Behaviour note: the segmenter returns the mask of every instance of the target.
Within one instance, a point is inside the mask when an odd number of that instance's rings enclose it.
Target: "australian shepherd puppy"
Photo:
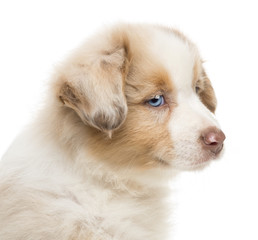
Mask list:
[[[120,24],[106,29],[89,39],[58,67],[53,75],[45,105],[31,125],[24,130],[11,146],[1,161],[0,172],[0,240],[159,240],[166,239],[168,231],[168,210],[167,197],[169,193],[168,183],[178,170],[202,169],[220,155],[225,137],[214,116],[216,101],[212,85],[203,68],[201,58],[195,45],[181,33],[173,29],[153,25]]]

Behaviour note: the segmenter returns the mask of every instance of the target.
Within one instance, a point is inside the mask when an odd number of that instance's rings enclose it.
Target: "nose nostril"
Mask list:
[[[219,141],[218,136],[216,133],[212,132],[209,132],[205,134],[203,138],[204,138],[204,143],[208,145],[217,145]]]

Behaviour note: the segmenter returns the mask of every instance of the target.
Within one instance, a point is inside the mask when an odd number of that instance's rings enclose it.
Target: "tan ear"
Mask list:
[[[200,97],[202,101],[211,112],[215,113],[216,108],[217,104],[217,101],[214,90],[208,77],[207,76],[205,71],[203,69],[202,77],[204,81],[203,91],[200,92]]]
[[[127,105],[124,93],[124,86],[125,70],[127,62],[125,49],[122,47],[111,51],[102,51],[93,57],[86,54],[83,56],[76,56],[65,65],[61,70],[58,78],[59,84],[58,96],[65,106],[74,110],[80,117],[84,123],[103,131],[109,131],[116,129],[122,124],[126,117],[127,111]]]

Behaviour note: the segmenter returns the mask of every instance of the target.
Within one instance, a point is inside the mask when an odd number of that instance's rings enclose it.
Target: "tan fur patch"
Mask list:
[[[194,65],[193,72],[192,86],[195,91],[196,86],[198,90],[197,93],[199,96],[204,105],[212,112],[214,113],[216,109],[216,105],[217,103],[214,91],[210,81],[205,71],[202,66],[202,63],[200,59],[197,59]]]
[[[110,163],[115,167],[119,167],[123,166],[144,169],[165,165],[164,158],[170,156],[172,147],[172,143],[170,135],[168,131],[168,123],[172,109],[171,96],[173,88],[172,84],[167,72],[161,67],[156,67],[159,65],[148,65],[149,61],[145,62],[137,62],[137,66],[141,71],[132,67],[126,81],[125,90],[128,106],[128,113],[126,121],[120,128],[116,130],[111,140],[103,138],[103,135],[99,134],[92,129],[92,134],[90,138],[90,143],[93,155]],[[164,95],[167,104],[158,108],[151,107],[145,102],[158,94]],[[156,154],[163,152],[158,156]]]
[[[201,99],[203,103],[210,111],[214,113],[216,109],[217,102],[215,94],[212,86],[210,81],[207,76],[205,76],[204,81],[204,90],[199,93]]]

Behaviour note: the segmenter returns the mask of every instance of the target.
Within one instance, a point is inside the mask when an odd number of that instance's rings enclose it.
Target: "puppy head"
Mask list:
[[[176,31],[158,27],[142,25],[123,25],[108,30],[90,40],[69,59],[58,75],[57,86],[57,95],[63,104],[78,115],[87,129],[87,134],[84,132],[88,150],[98,159],[119,168],[129,169],[196,169],[205,166],[210,160],[218,157],[221,151],[225,137],[218,125],[213,113],[216,107],[216,100],[212,86],[202,66],[202,62],[195,46],[180,33]],[[103,132],[114,132],[112,138],[107,138]]]

